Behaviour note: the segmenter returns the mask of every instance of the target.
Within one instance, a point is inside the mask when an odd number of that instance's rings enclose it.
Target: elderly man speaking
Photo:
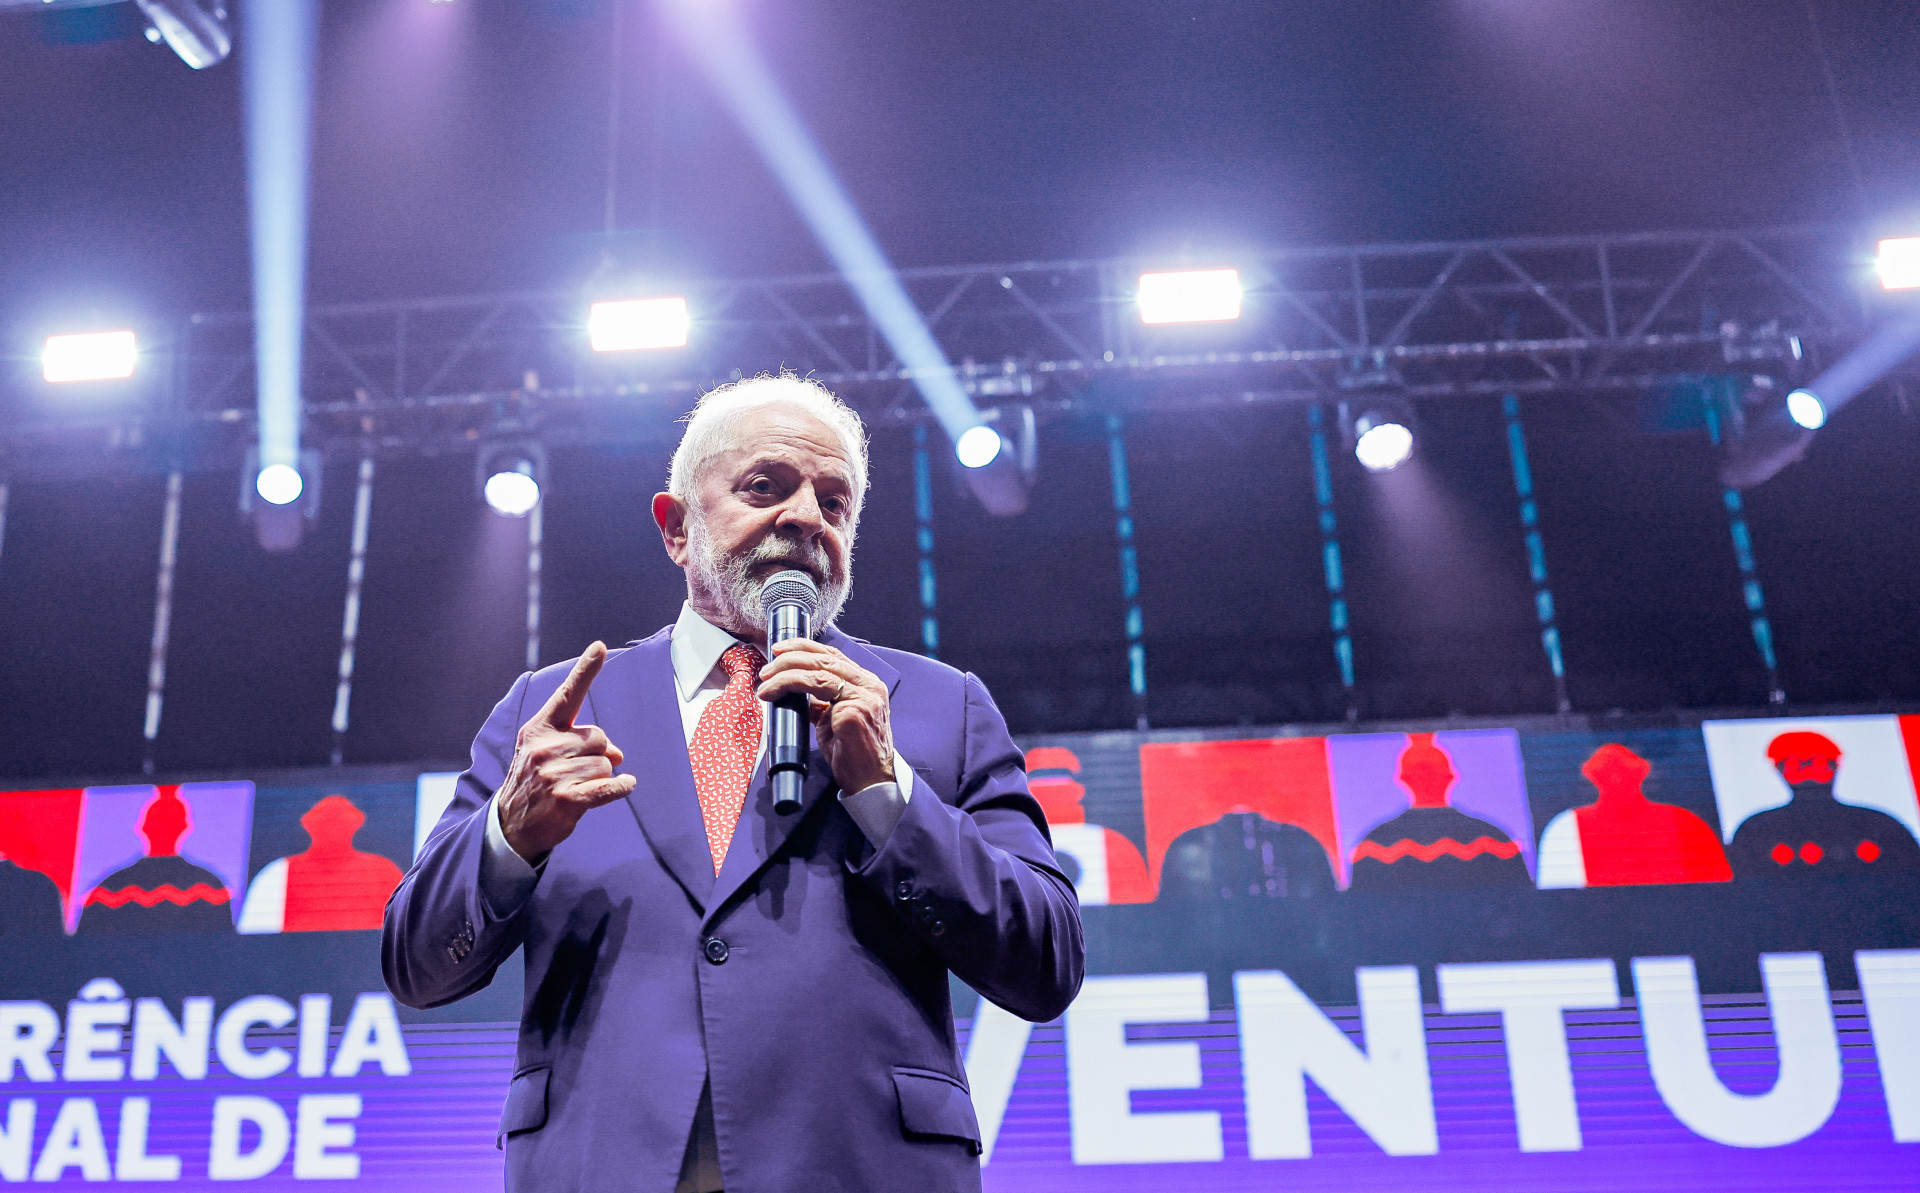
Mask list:
[[[978,1190],[980,1136],[954,1038],[949,972],[1008,1010],[1037,1021],[1062,1014],[1082,981],[1083,945],[1077,907],[1004,721],[978,679],[916,655],[870,646],[831,627],[845,600],[868,463],[859,417],[821,386],[795,377],[760,377],[712,391],[694,410],[652,511],[668,554],[686,573],[687,600],[675,625],[619,651],[595,642],[579,659],[520,677],[480,729],[454,799],[388,905],[383,966],[392,993],[413,1007],[442,1006],[484,987],[517,947],[525,950],[526,991],[517,1058],[501,1121],[510,1190],[771,1193]],[[805,694],[814,745],[798,809],[777,811],[766,772],[768,702]],[[760,585],[786,568],[809,573],[820,590],[813,637],[767,644]]]

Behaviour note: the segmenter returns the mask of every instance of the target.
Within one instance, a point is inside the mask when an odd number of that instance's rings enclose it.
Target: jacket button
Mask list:
[[[728,958],[730,950],[728,944],[720,938],[709,938],[704,943],[702,947],[703,954],[710,963],[717,965],[724,963]]]
[[[936,919],[929,926],[929,930],[930,934],[936,937],[943,935],[946,929],[944,922]]]
[[[896,886],[895,891],[897,898],[901,900],[907,900],[911,898],[913,894],[913,887],[910,881],[903,879],[898,882]]]

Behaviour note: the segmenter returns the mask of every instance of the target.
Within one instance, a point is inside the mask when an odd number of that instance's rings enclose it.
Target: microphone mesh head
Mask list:
[[[789,569],[774,574],[764,582],[761,591],[762,608],[771,616],[773,609],[784,604],[798,604],[805,612],[810,622],[816,610],[819,594],[815,581],[806,572]]]

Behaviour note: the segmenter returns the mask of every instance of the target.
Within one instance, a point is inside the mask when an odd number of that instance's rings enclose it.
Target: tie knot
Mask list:
[[[749,679],[756,677],[758,671],[763,664],[763,657],[758,649],[750,645],[737,643],[726,650],[720,658],[720,666],[729,678],[730,683],[739,681],[743,676]]]

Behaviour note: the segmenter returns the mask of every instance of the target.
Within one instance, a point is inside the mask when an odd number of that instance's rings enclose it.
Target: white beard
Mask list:
[[[722,628],[738,637],[753,638],[766,631],[766,611],[761,600],[761,587],[767,575],[762,565],[775,563],[807,573],[819,587],[819,598],[811,624],[814,635],[834,623],[850,592],[851,574],[832,575],[827,551],[817,542],[807,543],[775,534],[767,537],[750,550],[731,557],[719,558],[697,512],[688,521],[689,572],[696,588],[710,596],[718,607]]]

